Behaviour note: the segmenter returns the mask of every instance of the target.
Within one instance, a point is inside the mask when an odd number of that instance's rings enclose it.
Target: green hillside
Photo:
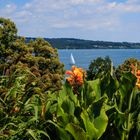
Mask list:
[[[67,38],[45,38],[45,40],[46,40],[54,47],[60,49],[139,49],[140,47],[140,43],[136,43],[124,42],[115,42],[103,41],[99,41],[85,40],[81,39]],[[26,40],[28,43],[31,39],[33,40],[36,38],[27,37]]]

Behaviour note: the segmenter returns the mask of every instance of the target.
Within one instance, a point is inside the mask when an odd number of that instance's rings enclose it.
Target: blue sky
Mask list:
[[[140,42],[140,0],[0,0],[0,17],[9,18],[15,22],[17,26],[19,35],[35,37],[64,38],[77,38],[93,40],[117,41]]]

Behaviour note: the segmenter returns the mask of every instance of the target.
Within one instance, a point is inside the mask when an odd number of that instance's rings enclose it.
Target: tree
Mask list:
[[[98,57],[98,58],[92,61],[91,62],[87,71],[87,78],[88,80],[92,80],[98,77],[101,77],[108,72],[111,72],[111,64],[112,62],[110,58],[108,57],[110,56],[106,56],[105,58]]]
[[[41,89],[49,90],[51,89],[56,90],[60,89],[63,78],[64,72],[64,68],[63,70],[64,65],[59,61],[57,49],[53,48],[52,47],[48,42],[43,39],[39,38],[38,38],[34,41],[32,41],[28,44],[29,48],[33,48],[33,55],[29,56],[31,57],[26,57],[21,60],[26,63],[31,69],[31,72],[41,79],[38,81],[42,81],[45,86],[44,88],[44,85]]]
[[[48,90],[53,90],[51,91],[59,90],[61,87],[64,74],[64,66],[59,60],[58,53],[56,49],[51,46],[48,42],[43,39],[39,38],[35,40],[28,43],[27,44],[24,37],[19,37],[17,34],[17,29],[15,24],[9,19],[0,18],[0,75],[7,75],[7,76],[11,74],[17,69],[17,65],[21,64],[22,65],[29,68],[31,75],[28,81],[30,83],[26,84],[31,88],[34,84],[34,88],[38,87],[41,92],[43,93]]]

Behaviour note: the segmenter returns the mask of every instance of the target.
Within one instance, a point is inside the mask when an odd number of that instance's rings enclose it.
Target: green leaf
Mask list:
[[[109,74],[111,73],[107,73],[103,78],[101,81],[101,91],[102,95],[101,93],[102,97],[105,93],[107,95],[110,100],[112,100],[112,98],[115,92],[118,90],[119,86],[119,82],[116,80],[118,79],[116,79]]]
[[[98,137],[97,138],[99,139],[105,131],[107,127],[108,122],[108,118],[106,114],[104,109],[102,109],[99,116],[95,118],[94,122],[95,126],[98,130],[98,134],[97,132]]]
[[[81,117],[84,123],[84,124],[86,131],[87,136],[91,139],[89,140],[96,139],[97,139],[98,135],[97,137],[98,131],[95,127],[93,123],[92,121],[91,123],[91,119],[90,121],[88,114],[86,110],[83,110],[82,114],[81,112]]]
[[[86,84],[85,84],[83,96],[84,96],[84,103],[86,106],[87,107],[96,99],[100,98],[101,94],[100,87],[100,80],[98,79],[91,81],[86,81]]]
[[[48,120],[47,123],[49,123],[55,126],[58,131],[58,133],[60,140],[71,140],[70,137],[70,136],[64,128],[62,128],[57,124],[50,120]]]
[[[66,130],[74,137],[74,140],[87,140],[86,134],[83,129],[79,126],[72,123],[71,123],[67,124],[67,125],[65,129]]]
[[[48,134],[45,132],[41,130],[38,130],[37,132],[38,134],[42,134],[46,136],[49,140],[51,140]]]
[[[75,106],[74,108],[74,103],[67,97],[66,97],[63,102],[61,107],[63,108],[64,112],[69,114],[72,115],[74,114]]]
[[[34,140],[38,140],[36,136],[36,133],[32,131],[34,130],[29,129],[27,129],[27,132],[32,136]]]
[[[101,95],[100,83],[100,79],[97,79],[93,81],[93,85],[92,85],[96,95],[96,100],[100,99]]]
[[[98,101],[92,103],[87,110],[91,117],[92,116],[95,118],[99,116],[102,108],[103,108],[105,101],[106,103],[107,97],[106,96],[102,96],[104,97],[100,98],[100,100],[96,100]]]
[[[37,121],[39,116],[38,115],[38,106],[34,106],[35,116],[35,120]]]

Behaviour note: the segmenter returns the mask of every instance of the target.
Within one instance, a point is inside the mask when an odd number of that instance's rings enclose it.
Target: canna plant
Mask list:
[[[111,69],[111,73],[107,73],[102,79],[97,79],[92,81],[88,81],[84,80],[85,74],[81,74],[81,72],[85,73],[80,69],[79,71],[76,67],[72,67],[72,71],[71,72],[69,71],[65,73],[72,75],[67,79],[67,80],[63,89],[60,93],[58,99],[58,109],[56,114],[57,114],[56,118],[57,118],[56,122],[57,126],[56,127],[59,131],[59,135],[60,137],[64,135],[66,135],[65,136],[64,140],[67,136],[70,139],[74,138],[75,139],[107,139],[108,134],[107,130],[111,132],[109,127],[112,123],[114,127],[114,128],[119,129],[118,125],[115,121],[116,118],[113,118],[114,114],[118,114],[118,116],[124,114],[118,109],[118,105],[115,100],[115,96],[117,93],[119,89],[119,83],[113,76],[113,72]],[[120,134],[116,135],[114,136],[119,139],[122,137],[122,130],[121,129]],[[80,74],[76,73],[78,70]],[[79,92],[75,92],[76,89]],[[74,88],[74,87],[78,87],[79,88]],[[114,122],[111,121],[114,120]],[[70,134],[67,133],[69,132]],[[103,135],[106,134],[105,136]]]
[[[111,87],[107,88],[110,90],[108,91],[106,92],[108,97],[110,98],[110,102],[108,102],[112,105],[112,109],[110,109],[107,113],[107,114],[109,118],[109,122],[106,131],[103,136],[102,138],[106,140],[113,140],[111,139],[120,140],[132,140],[130,139],[138,140],[140,135],[140,125],[139,121],[140,111],[140,92],[137,78],[139,78],[134,76],[136,75],[132,74],[134,71],[133,69],[131,74],[131,72],[127,72],[121,75],[121,76],[118,83],[117,78],[114,78],[113,82],[110,83]],[[115,83],[117,83],[117,88],[115,89],[114,90],[113,94],[110,94],[110,91]],[[135,71],[138,77],[139,71]],[[105,79],[107,80],[109,77],[108,75]]]
[[[100,85],[100,81],[99,79],[92,81],[86,81],[85,78],[85,72],[83,69],[73,66],[71,71],[67,71],[66,73],[71,75],[72,76],[68,77],[64,85],[62,90],[59,93],[57,100],[58,102],[56,108],[56,117],[55,121],[49,121],[50,124],[54,125],[57,131],[58,131],[57,136],[58,134],[59,139],[63,140],[67,139],[70,140],[74,139],[77,140],[81,139],[82,140],[94,140],[92,139],[98,140],[102,136],[106,129],[108,122],[108,118],[105,112],[109,109],[106,104],[108,99],[107,96],[101,96]]]

